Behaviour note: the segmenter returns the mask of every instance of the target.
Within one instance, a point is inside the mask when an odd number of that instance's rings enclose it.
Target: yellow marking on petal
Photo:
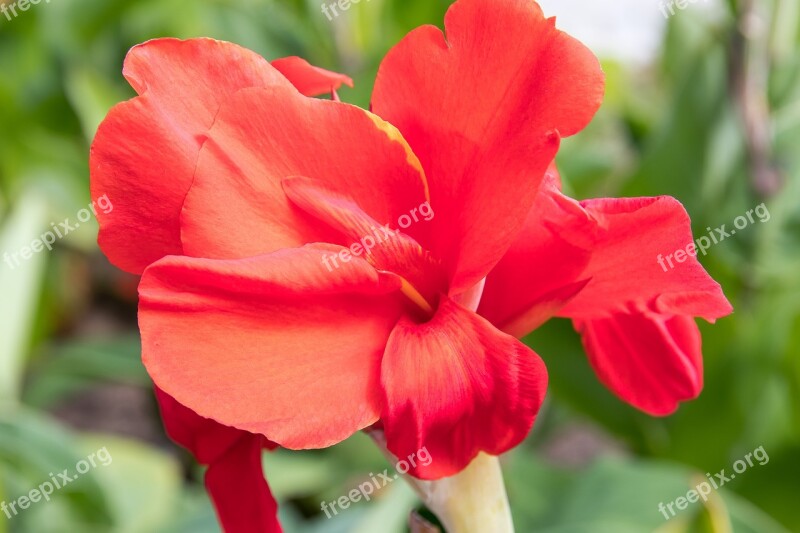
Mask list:
[[[398,129],[394,126],[372,113],[367,111],[367,115],[379,129],[385,133],[389,139],[400,144],[406,153],[407,161],[419,174],[424,188],[425,199],[430,203],[430,194],[428,182],[425,173],[419,160]]]
[[[401,276],[397,276],[401,279],[401,292],[409,298],[414,303],[430,315],[434,315],[434,309],[417,290],[414,286]]]

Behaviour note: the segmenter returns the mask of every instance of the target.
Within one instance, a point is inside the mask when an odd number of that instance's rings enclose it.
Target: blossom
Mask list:
[[[676,199],[665,198],[575,201],[561,194],[553,162],[561,138],[579,132],[591,119],[602,101],[604,78],[596,57],[582,44],[555,28],[532,0],[458,0],[447,13],[444,33],[429,25],[414,30],[388,53],[378,73],[370,112],[339,102],[307,97],[350,80],[294,59],[272,65],[248,50],[212,40],[155,40],[134,49],[126,60],[125,74],[140,96],[114,108],[100,128],[92,149],[92,191],[114,199],[114,216],[100,217],[100,245],[114,264],[141,275],[139,316],[145,366],[159,389],[202,420],[227,427],[250,451],[268,445],[296,449],[328,447],[375,423],[384,428],[388,450],[402,458],[426,447],[434,460],[411,466],[411,475],[431,480],[458,473],[481,451],[497,456],[521,442],[531,429],[545,396],[547,374],[540,357],[518,339],[554,315],[573,318],[600,378],[622,398],[653,414],[665,414],[698,393],[702,382],[699,337],[693,316],[715,319],[731,311],[719,287],[693,258],[682,269],[655,276],[655,252],[692,240],[687,215]],[[325,257],[341,254],[372,232],[425,203],[436,217],[412,225],[331,269],[323,266]]]

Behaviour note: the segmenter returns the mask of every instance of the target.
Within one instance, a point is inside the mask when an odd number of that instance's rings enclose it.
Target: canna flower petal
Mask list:
[[[317,67],[312,65],[302,58],[295,56],[273,60],[271,64],[295,86],[301,94],[311,97],[334,92],[344,84],[352,88],[354,83],[348,76]]]
[[[591,363],[603,383],[622,399],[651,415],[667,415],[675,410],[679,402],[695,398],[702,390],[702,363],[700,334],[693,317],[702,317],[711,322],[730,313],[732,308],[719,287],[693,256],[672,271],[665,272],[658,262],[658,257],[684,248],[693,241],[689,217],[682,205],[672,197],[608,199],[589,200],[581,203],[604,230],[584,275],[592,278],[585,288],[557,314],[574,319],[575,328],[580,332]]]
[[[420,306],[432,313],[441,293],[446,291],[446,279],[439,263],[411,237],[391,225],[384,226],[364,212],[350,196],[319,181],[301,177],[283,179],[283,189],[293,204],[340,233],[344,239],[335,243],[350,247],[353,256],[363,256],[366,261],[378,270],[391,272],[403,278],[404,286],[401,290]],[[415,211],[418,225],[426,223]]]
[[[718,286],[693,256],[670,272],[664,272],[656,257],[685,248],[692,238],[688,215],[677,200],[668,197],[588,200],[578,204],[559,193],[555,176],[548,176],[524,231],[488,278],[479,312],[505,331],[521,337],[555,314],[574,319],[592,365],[603,383],[624,400],[653,415],[665,415],[674,411],[680,401],[696,398],[702,387],[702,362],[699,331],[692,317],[699,316],[711,321],[729,313],[732,309]],[[555,253],[559,260],[556,270],[550,264],[547,253]],[[573,210],[552,210],[554,200]]]
[[[291,88],[287,80],[265,60],[255,53],[234,44],[207,39],[158,39],[133,47],[126,57],[123,73],[139,96],[114,107],[100,126],[91,148],[90,165],[92,199],[107,195],[113,205],[113,211],[108,213],[98,210],[97,217],[100,227],[99,244],[111,262],[123,270],[139,275],[150,264],[166,255],[183,253],[180,238],[179,217],[184,198],[190,187],[203,135],[213,122],[222,100],[241,88],[270,85]]]
[[[700,316],[712,321],[732,311],[719,286],[705,271],[696,258],[692,257],[673,271],[665,273],[656,258],[678,249],[684,249],[692,240],[689,216],[678,201],[668,197],[588,200],[578,203],[559,192],[558,176],[551,168],[522,231],[506,255],[488,277],[479,312],[498,327],[518,337],[523,336],[554,315],[572,318],[594,318],[607,317],[614,313],[650,310],[657,313]]]
[[[216,258],[235,258],[248,257],[314,242],[336,242],[329,228],[309,217],[290,203],[281,187],[283,179],[292,176],[307,176],[348,192],[371,217],[384,222],[392,221],[426,200],[426,180],[418,162],[396,129],[374,115],[353,106],[330,101],[303,97],[293,89],[272,87],[242,90],[228,99],[219,112],[198,160],[194,183],[186,198],[181,219],[183,244],[186,255]],[[426,227],[417,224],[415,231],[425,231]]]
[[[623,400],[646,413],[656,416],[663,416],[673,413],[677,408],[679,402],[696,398],[703,387],[703,374],[700,333],[693,317],[680,315],[670,316],[647,313],[635,313],[631,314],[615,313],[611,317],[588,320],[575,320],[576,329],[580,332],[591,364],[602,383]]]
[[[259,435],[252,435],[238,440],[219,461],[210,465],[206,474],[205,483],[206,489],[215,503],[219,520],[225,531],[233,533],[281,533],[282,529],[277,519],[277,504],[270,492],[262,471],[262,452],[264,437]]]
[[[222,425],[212,420],[201,417],[156,387],[156,395],[167,433],[175,442],[189,450],[199,462],[208,466],[206,474],[206,486],[217,511],[221,524],[226,531],[235,532],[282,533],[277,517],[277,505],[263,475],[261,455],[263,449],[276,447],[263,437]]]
[[[519,444],[528,434],[544,398],[547,385],[547,372],[541,359],[520,341],[497,330],[487,321],[444,296],[435,315],[429,322],[419,324],[407,318],[401,319],[389,337],[381,367],[381,379],[385,402],[381,416],[389,450],[398,457],[407,457],[425,447],[432,458],[430,465],[416,464],[408,472],[421,479],[436,479],[460,472],[481,450],[496,456]]]
[[[478,313],[504,332],[521,338],[549,319],[586,286],[590,278],[582,276],[589,262],[597,241],[598,228],[594,219],[574,200],[561,193],[559,178],[555,167],[551,166],[521,231],[508,251],[487,277]]]
[[[591,280],[584,289],[559,312],[559,316],[584,319],[608,317],[613,314],[648,310],[660,314],[698,316],[710,321],[730,314],[732,308],[722,292],[720,285],[710,277],[696,258],[689,255],[687,262],[666,273],[659,264],[657,258],[685,247],[693,241],[689,216],[679,201],[669,197],[586,200],[580,203],[603,230],[590,262],[582,276]]]
[[[555,29],[554,19],[546,19],[538,5],[531,0],[459,0],[448,11],[445,20],[446,38],[438,28],[426,25],[413,31],[388,53],[379,70],[372,100],[372,111],[398,127],[421,162],[429,179],[431,203],[438,215],[432,224],[435,234],[429,249],[444,262],[452,280],[450,294],[460,294],[481,280],[502,257],[523,225],[541,180],[559,145],[560,137],[574,134],[588,123],[601,103],[605,81],[597,59],[582,43]]]
[[[169,256],[145,270],[140,287],[140,324],[142,335],[144,364],[157,386],[200,415],[226,425],[266,436],[286,448],[326,447],[377,421],[381,403],[379,389],[380,361],[388,335],[401,313],[402,300],[397,292],[400,284],[395,276],[378,272],[365,261],[357,258],[330,273],[322,267],[323,254],[337,254],[342,248],[335,246],[308,246],[243,260],[211,260]]]

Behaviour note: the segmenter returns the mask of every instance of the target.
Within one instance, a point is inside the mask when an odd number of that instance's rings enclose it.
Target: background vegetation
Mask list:
[[[729,531],[762,533],[800,531],[800,75],[800,4],[794,0],[728,0],[717,17],[690,8],[670,18],[660,57],[650,65],[632,66],[605,59],[609,90],[603,108],[587,131],[565,143],[559,158],[567,189],[577,197],[672,194],[683,202],[692,216],[697,236],[765,202],[772,216],[712,248],[702,261],[735,305],[736,313],[712,326],[703,323],[706,390],[669,419],[652,419],[621,403],[598,383],[568,322],[554,320],[525,340],[547,361],[552,383],[546,407],[530,439],[505,459],[507,483],[518,530],[556,532]],[[104,445],[114,458],[112,466],[91,471],[45,504],[38,504],[10,521],[0,513],[0,533],[101,532],[218,532],[212,510],[202,490],[202,472],[163,436],[148,377],[140,364],[136,325],[136,279],[112,268],[96,248],[96,226],[86,224],[60,242],[52,253],[41,253],[14,270],[0,263],[0,501],[14,499]],[[316,64],[352,74],[357,88],[340,92],[343,99],[366,107],[379,60],[406,31],[425,22],[440,25],[448,2],[441,0],[374,0],[355,5],[332,23],[320,13],[319,0],[273,2],[257,0],[58,0],[37,5],[13,20],[0,19],[0,252],[18,250],[56,222],[74,215],[89,203],[87,154],[96,126],[112,105],[134,95],[121,76],[122,60],[129,46],[158,36],[208,36],[237,42],[271,58],[297,54]],[[403,482],[383,489],[371,503],[360,502],[330,521],[319,514],[320,501],[336,499],[386,465],[367,438],[360,435],[332,449],[316,452],[267,454],[265,466],[288,532],[404,532],[406,517],[417,501]],[[724,468],[761,445],[771,459],[731,481],[705,505],[697,503],[667,523],[656,507],[686,493],[695,477]]]

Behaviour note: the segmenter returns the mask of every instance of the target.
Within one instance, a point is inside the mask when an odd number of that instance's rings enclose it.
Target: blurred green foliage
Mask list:
[[[673,194],[688,207],[697,236],[766,201],[771,218],[714,247],[702,261],[735,305],[736,313],[712,326],[703,324],[706,388],[701,397],[667,419],[652,419],[623,404],[598,383],[569,324],[551,321],[525,340],[545,359],[551,374],[550,398],[530,439],[505,459],[506,480],[518,530],[557,532],[726,531],[763,532],[800,531],[800,143],[800,5],[794,0],[757,0],[764,24],[743,56],[737,53],[744,1],[729,0],[725,16],[712,20],[689,10],[671,18],[659,63],[641,69],[605,60],[609,89],[604,107],[585,133],[565,141],[558,158],[567,189],[577,197]],[[298,54],[318,65],[350,74],[357,88],[342,91],[342,99],[366,107],[379,60],[410,28],[427,23],[440,25],[448,2],[440,0],[370,0],[329,22],[319,10],[319,1],[203,0],[60,0],[38,5],[11,21],[0,16],[0,253],[21,248],[54,222],[73,215],[88,203],[88,148],[97,126],[112,105],[134,95],[120,74],[127,48],[150,38],[208,36],[240,43],[269,58]],[[40,253],[16,270],[0,264],[0,501],[11,501],[103,445],[114,457],[113,468],[95,468],[46,504],[38,504],[10,521],[0,514],[0,532],[218,532],[198,468],[163,440],[68,430],[61,407],[77,395],[107,384],[132,388],[148,399],[149,416],[157,417],[148,379],[140,363],[135,321],[135,282],[108,266],[95,247],[96,228],[87,224],[59,244],[52,253]],[[417,505],[413,492],[400,482],[384,489],[373,502],[358,504],[330,521],[319,515],[320,502],[338,497],[386,464],[367,437],[359,435],[334,448],[315,452],[267,454],[264,467],[279,501],[287,532],[404,531],[408,511]],[[755,182],[748,128],[742,123],[740,95],[736,91],[738,64],[764,70],[763,87],[770,119],[769,159],[782,177],[780,190],[767,193]],[[705,472],[718,472],[760,445],[769,453],[769,464],[753,467],[711,498],[666,523],[656,507],[686,493]],[[616,444],[614,456],[562,465],[545,451],[557,448],[561,434],[573,428],[592,428]]]

